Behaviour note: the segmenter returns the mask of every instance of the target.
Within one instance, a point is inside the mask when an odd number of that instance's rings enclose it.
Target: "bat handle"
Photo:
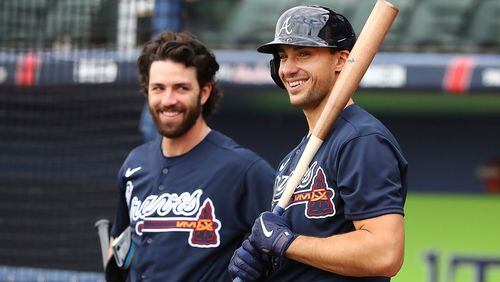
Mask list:
[[[289,179],[284,191],[283,192],[280,199],[274,208],[273,207],[272,213],[277,215],[282,216],[285,211],[284,207],[288,206],[290,198],[291,198],[296,188],[299,184],[303,176],[307,170],[309,165],[311,161],[323,142],[321,139],[313,135],[312,134],[302,155],[301,156],[293,174]],[[237,276],[232,282],[242,282],[242,280]]]
[[[282,207],[278,204],[273,208],[272,213],[279,216],[282,216],[285,211],[285,208]]]
[[[99,238],[101,250],[103,266],[103,268],[105,271],[108,258],[109,246],[109,229],[110,221],[106,219],[101,219],[97,221],[96,222],[94,226],[96,228]]]

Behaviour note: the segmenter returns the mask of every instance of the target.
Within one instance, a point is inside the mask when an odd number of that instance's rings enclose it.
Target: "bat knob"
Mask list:
[[[110,221],[106,219],[101,219],[97,221],[96,221],[94,225],[95,228],[98,229],[102,228],[103,227],[109,228]]]

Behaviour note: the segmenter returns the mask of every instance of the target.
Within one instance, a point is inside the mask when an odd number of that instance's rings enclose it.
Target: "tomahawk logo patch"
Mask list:
[[[294,193],[287,209],[292,206],[299,205],[305,205],[304,213],[307,218],[316,219],[330,217],[335,215],[336,211],[333,199],[335,195],[335,191],[330,187],[328,185],[324,171],[320,166],[316,169],[314,174],[312,174],[317,164],[316,161],[310,168],[302,180],[301,184]],[[280,198],[275,196],[274,200],[275,204]]]
[[[199,189],[191,194],[186,192],[178,196],[174,194],[164,194],[158,197],[159,201],[151,199],[142,203],[136,203],[134,212],[132,218],[140,219],[135,226],[135,232],[139,235],[150,232],[185,232],[189,234],[187,240],[190,246],[201,248],[209,248],[218,247],[220,243],[220,235],[221,223],[216,217],[214,205],[210,198],[205,199],[201,206],[200,201],[202,191]],[[156,208],[156,215],[151,213],[151,207]],[[161,216],[170,213],[182,216]],[[166,209],[170,212],[165,213]]]

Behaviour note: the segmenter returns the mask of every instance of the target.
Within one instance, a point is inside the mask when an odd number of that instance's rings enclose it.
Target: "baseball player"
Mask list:
[[[113,238],[114,254],[113,259],[117,265],[128,270],[127,281],[221,281],[229,279],[227,266],[234,251],[248,234],[255,219],[271,203],[274,171],[268,163],[251,151],[242,147],[223,134],[210,128],[205,120],[214,110],[221,93],[213,79],[219,67],[213,54],[196,38],[186,33],[163,32],[145,45],[138,59],[138,65],[141,83],[145,92],[153,119],[161,136],[132,150],[124,162],[118,174],[119,198],[117,211],[111,234]]]
[[[381,122],[350,100],[331,130],[295,191],[282,217],[269,212],[263,212],[255,222],[248,240],[235,253],[229,265],[231,275],[250,281],[265,277],[275,281],[387,281],[398,272],[403,263],[404,239],[404,226],[403,217],[407,186],[406,182],[407,162],[396,139]],[[274,40],[258,48],[259,52],[272,54],[271,75],[275,82],[287,91],[292,106],[302,109],[311,131],[324,107],[331,90],[348,57],[356,39],[353,29],[345,17],[327,8],[318,6],[297,6],[284,12],[277,22]],[[280,163],[275,180],[273,206],[278,202],[287,180],[292,173],[310,137],[306,136]],[[273,258],[270,268],[262,258],[262,253]]]

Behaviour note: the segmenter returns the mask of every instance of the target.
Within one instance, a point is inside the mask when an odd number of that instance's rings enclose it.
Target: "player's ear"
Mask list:
[[[341,50],[335,53],[337,54],[338,58],[335,65],[335,70],[336,72],[340,72],[344,66],[350,53],[346,50]]]
[[[207,83],[202,87],[200,93],[201,91],[201,105],[204,105],[210,96],[211,92],[212,92],[213,84],[211,83]]]

